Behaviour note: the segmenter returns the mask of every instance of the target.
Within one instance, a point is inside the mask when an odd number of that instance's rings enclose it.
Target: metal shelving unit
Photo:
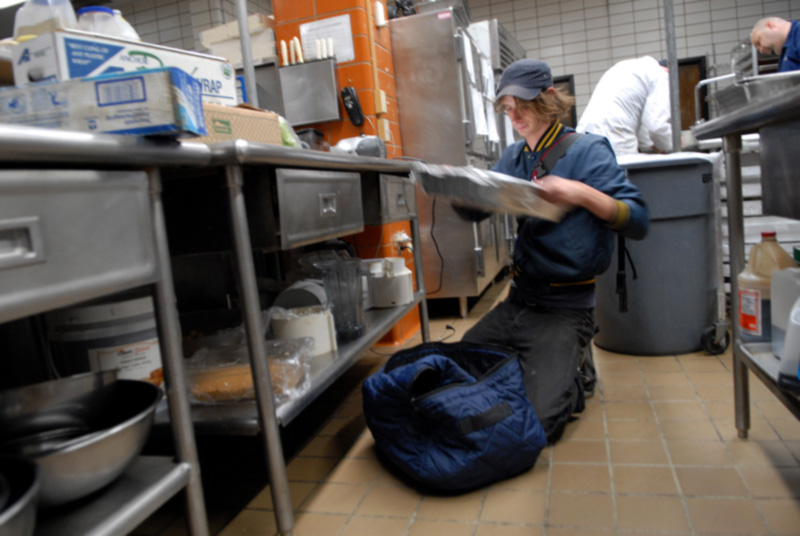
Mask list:
[[[141,456],[116,480],[99,495],[91,500],[70,504],[60,510],[50,511],[46,517],[39,519],[36,529],[36,536],[60,536],[69,535],[92,536],[126,534],[133,530],[160,506],[187,486],[192,468],[188,463],[175,463],[171,458],[151,456]]]
[[[243,187],[243,167],[292,168],[325,172],[341,170],[359,173],[362,181],[380,182],[382,174],[408,178],[412,172],[408,163],[374,158],[345,156],[250,143],[239,140],[209,147],[201,144],[147,140],[141,138],[56,131],[27,127],[0,126],[0,160],[10,169],[147,169],[156,262],[151,272],[76,296],[43,301],[37,305],[0,318],[5,321],[144,284],[154,284],[160,322],[159,338],[162,346],[169,400],[169,417],[162,408],[156,419],[169,423],[178,440],[179,462],[143,457],[106,492],[68,512],[49,515],[43,519],[42,534],[110,536],[128,532],[182,488],[187,490],[191,531],[196,536],[208,535],[194,436],[195,429],[224,434],[263,434],[272,494],[280,534],[291,535],[293,520],[286,470],[280,441],[279,426],[287,424],[353,364],[358,357],[415,306],[420,308],[423,341],[430,341],[420,248],[414,250],[417,290],[412,303],[402,307],[365,311],[366,333],[358,339],[341,344],[335,353],[319,356],[313,367],[312,386],[302,397],[275,405],[263,337],[248,337],[256,396],[255,402],[190,410],[183,373],[181,331],[177,314],[164,215],[166,210],[161,197],[162,181],[170,181],[174,169],[181,168],[179,175],[214,172],[224,174],[233,240],[234,261],[241,289],[241,307],[247,333],[260,333],[261,313]],[[415,212],[399,219],[410,219],[414,244],[421,240]],[[369,189],[372,195],[381,191],[378,187]]]
[[[209,533],[183,371],[180,334],[160,198],[160,184],[158,171],[99,174],[97,168],[139,170],[155,165],[202,165],[211,157],[208,148],[201,145],[160,144],[137,139],[0,125],[0,154],[7,193],[27,192],[33,206],[29,231],[33,237],[41,232],[41,241],[31,240],[31,254],[37,257],[31,266],[21,253],[18,263],[4,263],[0,278],[0,321],[5,322],[131,288],[152,284],[159,320],[159,332],[167,391],[177,449],[177,459],[142,456],[117,480],[106,488],[80,501],[39,513],[36,534],[67,536],[114,536],[128,533],[179,491],[186,490],[188,515],[191,533],[196,536],[205,536]],[[56,220],[55,206],[59,206],[71,187],[88,196],[94,192],[121,189],[129,202],[136,202],[136,210],[126,211],[143,226],[135,231],[132,243],[139,246],[130,266],[118,266],[112,257],[104,256],[99,268],[71,253],[61,256],[64,246],[49,240],[49,233],[65,233],[72,222]],[[83,235],[87,224],[101,228],[121,214],[98,211],[94,213],[87,207],[83,229],[76,229],[76,237]],[[21,180],[25,174],[36,178],[36,183]],[[74,194],[68,203],[76,211]]]
[[[373,344],[414,307],[420,307],[422,336],[424,341],[430,341],[420,249],[414,248],[417,290],[412,304],[391,309],[365,311],[366,333],[358,339],[341,344],[335,353],[319,356],[315,362],[311,389],[296,399],[276,405],[271,384],[264,337],[249,335],[261,332],[261,310],[254,267],[253,252],[244,191],[245,169],[259,171],[247,174],[247,181],[272,181],[270,171],[278,169],[300,169],[312,175],[317,171],[322,176],[335,170],[360,173],[361,183],[380,181],[380,173],[408,177],[412,173],[409,163],[383,159],[332,154],[236,140],[213,145],[209,166],[224,174],[228,195],[228,207],[233,238],[233,259],[241,293],[241,308],[250,352],[255,394],[255,402],[222,405],[218,407],[193,408],[193,416],[198,429],[214,433],[263,434],[270,485],[279,533],[286,536],[292,533],[294,522],[285,463],[280,440],[279,426],[287,424],[354,363],[360,354]],[[413,243],[420,244],[420,234],[415,212],[404,218],[411,221]],[[341,231],[337,234],[319,234],[327,238],[353,233]],[[363,199],[347,199],[347,203],[362,203]],[[369,188],[372,193],[381,193],[379,188]],[[368,203],[381,204],[377,198]],[[284,243],[284,249],[292,248]]]
[[[741,159],[742,135],[754,133],[775,126],[779,126],[794,131],[800,131],[800,108],[797,104],[800,93],[800,87],[794,87],[781,92],[768,99],[746,103],[739,109],[709,121],[696,125],[692,128],[695,139],[702,140],[722,137],[727,166],[727,196],[731,285],[731,318],[738,318],[739,313],[737,275],[743,269],[745,257]],[[768,345],[746,345],[741,342],[736,329],[732,329],[733,334],[734,376],[734,394],[736,427],[741,438],[747,437],[750,424],[749,383],[748,370],[752,372],[794,415],[800,418],[800,397],[777,386],[777,362]],[[762,184],[765,177],[762,171]]]

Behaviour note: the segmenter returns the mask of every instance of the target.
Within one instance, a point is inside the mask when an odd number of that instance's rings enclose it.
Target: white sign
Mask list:
[[[303,54],[305,58],[316,58],[315,40],[325,40],[332,39],[333,45],[333,51],[327,50],[328,54],[333,54],[337,62],[346,62],[355,60],[355,56],[350,19],[350,15],[341,15],[300,25],[300,36],[303,48]]]

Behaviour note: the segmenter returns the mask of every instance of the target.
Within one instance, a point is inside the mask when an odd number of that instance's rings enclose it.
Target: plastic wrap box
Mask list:
[[[42,35],[13,47],[12,52],[15,85],[19,86],[45,80],[65,80],[164,67],[178,67],[195,78],[201,83],[203,101],[216,104],[237,105],[234,68],[223,58],[151,44],[125,40],[73,30],[63,30]]]
[[[236,107],[205,104],[203,106],[207,135],[192,141],[210,144],[227,140],[238,139],[261,143],[277,145],[282,144],[278,115],[272,112],[246,105],[241,105]]]
[[[0,88],[0,122],[4,123],[93,132],[139,135],[193,136],[206,134],[199,82],[178,68],[163,68],[85,79],[39,83],[21,87]]]

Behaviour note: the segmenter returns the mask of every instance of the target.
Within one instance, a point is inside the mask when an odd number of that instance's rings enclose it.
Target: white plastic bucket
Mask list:
[[[145,296],[119,301],[99,301],[77,307],[58,310],[47,314],[48,334],[53,350],[55,367],[63,376],[82,372],[118,369],[118,378],[124,379],[145,380],[160,386],[163,381],[163,373],[152,298]]]
[[[310,337],[314,340],[314,349],[311,356],[321,355],[337,350],[336,334],[333,316],[328,306],[313,306],[285,309],[275,309],[272,314],[270,324],[274,338],[279,339]]]

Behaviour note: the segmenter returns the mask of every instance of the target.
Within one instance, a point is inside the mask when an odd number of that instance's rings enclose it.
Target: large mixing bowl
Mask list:
[[[0,449],[36,461],[41,471],[41,487],[39,502],[41,506],[59,505],[85,496],[107,485],[117,478],[139,454],[152,428],[154,411],[162,395],[160,388],[146,382],[130,380],[117,380],[113,372],[84,374],[7,391],[0,393]]]
[[[3,479],[7,488],[6,500],[4,506],[0,508],[0,536],[31,536],[34,532],[36,517],[36,501],[40,486],[40,472],[35,463],[24,459],[14,457],[0,456],[0,475]]]

